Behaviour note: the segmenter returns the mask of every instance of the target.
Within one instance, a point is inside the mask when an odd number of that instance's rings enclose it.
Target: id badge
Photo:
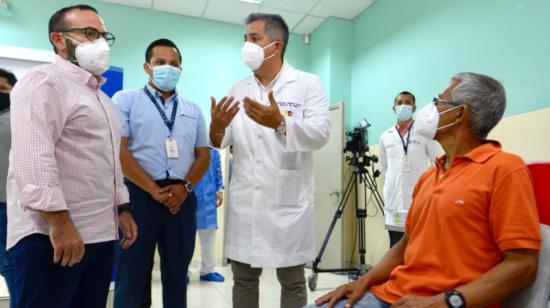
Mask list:
[[[404,222],[402,221],[401,216],[399,212],[395,212],[393,213],[394,223],[396,225],[403,225]]]
[[[178,152],[177,143],[175,139],[171,137],[168,137],[165,141],[165,142],[167,157],[170,158],[174,159],[179,157]]]

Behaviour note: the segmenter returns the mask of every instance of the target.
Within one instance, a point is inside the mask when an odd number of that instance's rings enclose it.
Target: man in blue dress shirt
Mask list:
[[[164,307],[186,307],[186,276],[192,257],[195,243],[196,223],[196,200],[193,188],[208,168],[210,155],[206,135],[205,122],[200,108],[177,93],[175,89],[181,73],[181,52],[171,40],[160,39],[151,43],[146,51],[146,62],[143,67],[149,78],[148,84],[140,88],[118,92],[113,98],[118,111],[121,124],[121,159],[123,172],[126,178],[134,213],[134,218],[138,226],[140,236],[131,248],[120,252],[117,269],[114,306],[121,308],[136,308],[140,306],[140,300],[148,279],[156,245],[160,256]]]

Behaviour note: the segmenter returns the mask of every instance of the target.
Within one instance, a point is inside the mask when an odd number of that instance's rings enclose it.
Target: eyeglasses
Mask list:
[[[458,106],[463,105],[459,102],[448,100],[442,99],[434,97],[432,100],[433,104],[436,106],[441,103],[442,104],[446,104],[456,106]]]
[[[87,39],[90,41],[94,41],[102,37],[105,39],[109,46],[113,45],[115,40],[115,36],[111,33],[109,32],[100,32],[96,29],[92,27],[87,27],[83,28],[78,28],[66,29],[58,30],[58,32],[63,32],[67,33],[72,32],[77,32],[85,34]]]

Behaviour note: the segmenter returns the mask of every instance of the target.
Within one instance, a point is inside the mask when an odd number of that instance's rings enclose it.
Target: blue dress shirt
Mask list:
[[[112,99],[117,109],[121,127],[121,136],[128,137],[128,148],[140,165],[154,180],[169,179],[184,179],[195,160],[195,148],[208,147],[206,132],[205,121],[199,106],[175,93],[165,101],[160,93],[147,84],[148,91],[153,94],[164,113],[167,119],[171,119],[173,107],[177,104],[177,112],[172,130],[170,131],[154,104],[142,88],[121,91],[116,93]],[[178,158],[168,158],[166,150],[165,140],[170,137],[174,138],[177,142]]]

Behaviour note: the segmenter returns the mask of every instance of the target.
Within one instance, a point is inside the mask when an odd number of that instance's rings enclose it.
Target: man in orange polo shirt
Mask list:
[[[505,90],[499,82],[489,77],[472,73],[460,73],[455,75],[442,93],[416,115],[416,132],[439,142],[446,153],[419,180],[413,193],[413,201],[406,222],[406,233],[399,243],[389,250],[377,265],[358,280],[344,285],[318,299],[315,304],[331,307],[442,307],[498,307],[501,300],[517,290],[529,284],[535,279],[541,238],[536,206],[529,171],[520,157],[502,151],[499,142],[486,139],[487,135],[503,116],[505,107]]]

